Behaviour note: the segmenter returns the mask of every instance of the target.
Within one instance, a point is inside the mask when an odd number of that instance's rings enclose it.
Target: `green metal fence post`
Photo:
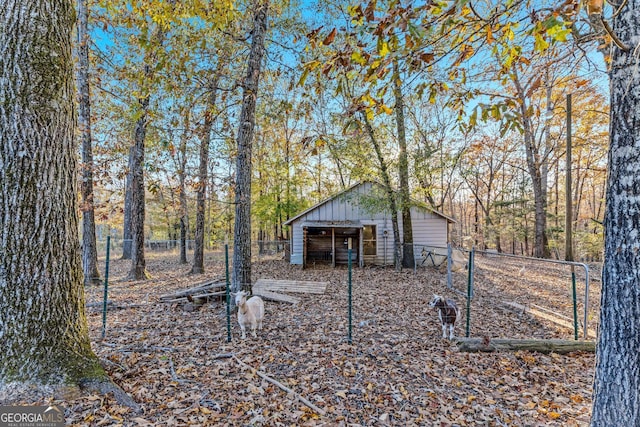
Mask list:
[[[453,289],[452,270],[452,248],[450,243],[448,243],[447,246],[447,285],[449,289]]]
[[[468,278],[467,295],[466,318],[466,337],[469,338],[470,336],[470,314],[471,300],[473,296],[473,278],[474,262],[474,258],[475,248],[472,249],[469,255],[468,268]]]
[[[229,243],[225,243],[225,266],[226,288],[226,311],[227,333],[227,342],[231,342],[231,326],[230,295],[230,290],[229,267],[228,244]]]
[[[575,270],[575,266],[573,265],[571,266],[572,286],[572,295],[573,309],[574,331],[574,339],[578,341],[578,325],[577,302],[576,279]]]
[[[111,237],[107,235],[106,250],[105,275],[104,286],[103,307],[102,328],[102,332],[101,336],[104,341],[106,334],[106,318],[107,314],[108,292],[109,265],[110,259],[110,241]]]
[[[352,345],[352,240],[350,237],[348,240],[348,343]]]

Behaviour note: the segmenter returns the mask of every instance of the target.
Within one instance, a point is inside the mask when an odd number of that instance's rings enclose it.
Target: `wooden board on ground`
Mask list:
[[[290,292],[297,293],[320,294],[324,294],[327,288],[328,282],[303,281],[289,280],[261,279],[261,278],[254,284],[253,289],[265,290],[275,292]]]
[[[565,354],[578,351],[585,352],[595,352],[595,341],[589,341],[564,340],[554,339],[545,340],[527,339],[499,339],[477,338],[456,338],[459,351],[466,352],[483,352],[506,351],[534,351],[542,353],[552,353]]]
[[[264,299],[276,301],[281,302],[286,302],[294,304],[298,304],[300,302],[300,298],[284,294],[274,292],[263,289],[256,289],[254,286],[253,290],[253,294],[261,297]]]
[[[554,323],[572,330],[575,328],[570,318],[568,321],[565,316],[555,315],[557,314],[552,314],[550,310],[544,309],[544,311],[534,308],[529,307],[513,302],[507,301],[503,301],[504,304],[509,307],[517,310]],[[596,332],[590,328],[587,332],[587,337],[596,338]]]
[[[172,299],[162,299],[162,302],[169,303],[182,302],[187,301],[189,296],[193,299],[208,299],[214,297],[221,297],[226,295],[226,290],[221,290],[223,291],[209,292],[200,294],[196,294],[185,296],[179,297]]]
[[[224,278],[222,279],[213,279],[190,288],[175,292],[176,293],[161,295],[159,298],[165,302],[169,300],[173,300],[181,298],[185,298],[189,295],[192,296],[211,293],[212,292],[218,292],[226,288],[226,282]]]

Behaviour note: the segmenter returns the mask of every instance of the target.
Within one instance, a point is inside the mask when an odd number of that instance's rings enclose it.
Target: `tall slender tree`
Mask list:
[[[411,214],[411,205],[409,181],[409,168],[405,122],[404,101],[402,90],[402,83],[398,61],[395,58],[392,64],[393,68],[393,72],[392,76],[395,102],[395,113],[399,153],[399,186],[400,206],[403,228],[402,266],[406,268],[413,267],[415,262],[413,246],[413,234]]]
[[[400,235],[398,220],[398,215],[397,198],[392,186],[390,175],[388,171],[388,166],[383,154],[381,146],[376,136],[372,125],[367,117],[366,113],[362,113],[362,120],[366,132],[373,146],[377,158],[386,196],[386,204],[391,216],[392,227],[394,242],[394,266],[396,271],[400,271],[402,267],[402,245]]]
[[[144,168],[145,146],[149,117],[151,97],[150,88],[156,73],[157,68],[159,51],[163,44],[168,29],[165,25],[158,23],[153,33],[152,42],[146,50],[143,67],[143,74],[144,78],[140,95],[137,101],[137,119],[135,123],[129,173],[131,200],[130,208],[132,249],[131,254],[131,267],[128,278],[135,280],[148,279],[149,275],[146,270],[146,262],[144,248],[145,200]],[[169,3],[172,8],[176,0],[170,0]]]
[[[261,68],[264,52],[269,0],[255,0],[254,5],[254,14],[252,34],[252,42],[247,63],[246,74],[243,83],[242,108],[239,123],[237,142],[236,176],[235,195],[236,214],[234,228],[233,279],[232,287],[236,292],[241,289],[251,289],[251,178],[252,170],[251,166],[252,146],[255,123],[255,112]]]
[[[209,150],[211,139],[211,133],[214,122],[216,103],[216,96],[218,92],[218,83],[223,64],[219,58],[218,66],[210,80],[207,88],[209,92],[207,98],[204,116],[204,120],[200,134],[200,145],[199,164],[196,215],[195,240],[193,262],[191,274],[200,274],[204,273],[204,257],[205,215],[208,181]]]
[[[88,9],[87,0],[78,0],[77,5],[77,35],[78,39],[77,50],[78,59],[77,70],[78,94],[79,102],[78,121],[81,137],[82,165],[81,169],[82,177],[81,182],[82,210],[82,254],[84,277],[84,284],[100,284],[100,276],[97,264],[97,250],[95,226],[95,218],[93,180],[93,156],[90,101],[89,76],[89,54]]]

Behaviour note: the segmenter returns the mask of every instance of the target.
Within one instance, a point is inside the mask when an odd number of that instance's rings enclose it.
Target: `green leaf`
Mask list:
[[[388,43],[385,41],[381,43],[379,43],[378,50],[379,55],[384,58],[384,57],[390,53],[390,51]]]
[[[367,62],[365,58],[363,56],[360,51],[354,51],[351,55],[351,60],[361,66],[365,66]]]
[[[298,86],[303,86],[309,73],[309,68],[305,67],[304,66],[304,70],[298,82]]]
[[[476,126],[477,122],[477,108],[478,107],[474,108],[472,113],[469,118],[469,126],[473,127]]]
[[[536,51],[545,51],[549,46],[549,44],[540,33],[535,35],[535,40],[534,47]]]

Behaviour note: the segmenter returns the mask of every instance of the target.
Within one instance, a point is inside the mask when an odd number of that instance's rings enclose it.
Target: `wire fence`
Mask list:
[[[442,284],[440,293],[457,301],[461,314],[458,324],[458,334],[474,337],[595,339],[600,306],[601,283],[599,279],[599,265],[532,258],[495,252],[413,244],[415,274],[425,276],[425,282],[432,282],[435,276]],[[289,260],[289,242],[285,240],[261,240],[252,242],[252,256],[254,260]],[[145,251],[150,254],[155,253],[178,257],[180,252],[180,242],[175,240],[145,241]],[[225,242],[213,242],[205,248],[205,260],[225,262]],[[123,240],[111,239],[111,259],[121,258],[123,249]],[[187,259],[193,256],[194,240],[187,240]],[[106,249],[106,240],[99,240],[98,245],[100,255],[104,256]],[[233,242],[229,246],[229,257],[233,255]]]
[[[463,320],[459,322],[466,336],[477,337],[540,338],[595,339],[600,302],[601,284],[599,280],[593,280],[600,266],[575,262],[559,261],[504,254],[492,251],[467,250],[450,247],[446,248],[415,244],[414,251],[416,262],[414,270],[418,274],[435,269],[446,276],[446,288],[443,293],[449,293],[458,303]]]
[[[253,241],[251,250],[253,259],[261,260],[266,259],[288,259],[289,247],[289,240],[260,240]],[[178,258],[181,248],[180,240],[145,240],[144,248],[146,253],[170,253],[175,254]],[[207,259],[220,261],[224,260],[224,252],[225,242],[211,242],[205,245],[204,253],[206,254]],[[110,245],[110,255],[112,259],[122,257],[127,243],[131,245],[132,239],[118,239],[112,237]],[[106,256],[106,239],[97,240],[97,250],[99,258]],[[192,257],[195,246],[195,240],[185,240],[186,253],[188,258]],[[233,241],[228,243],[229,247],[229,257],[233,252]]]

